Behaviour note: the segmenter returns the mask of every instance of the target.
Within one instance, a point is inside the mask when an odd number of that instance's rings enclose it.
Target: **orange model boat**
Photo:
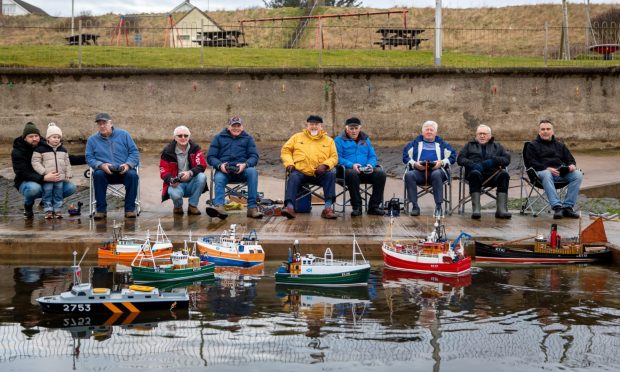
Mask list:
[[[140,251],[143,243],[134,238],[127,237],[122,235],[122,225],[113,225],[113,240],[110,242],[106,242],[103,246],[98,249],[98,258],[107,261],[127,261],[131,262]],[[172,252],[173,246],[171,242],[168,238],[159,221],[156,239],[151,248],[154,257],[169,257]]]

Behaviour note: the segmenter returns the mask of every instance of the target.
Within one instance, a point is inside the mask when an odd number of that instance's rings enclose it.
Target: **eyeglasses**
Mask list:
[[[477,133],[478,136],[482,135],[487,136],[491,134],[489,133],[484,132],[481,132]]]
[[[187,134],[179,134],[177,135],[176,136],[176,137],[181,138],[187,138],[190,136]]]

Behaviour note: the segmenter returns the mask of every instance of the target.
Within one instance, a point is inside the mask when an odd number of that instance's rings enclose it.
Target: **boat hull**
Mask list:
[[[567,254],[539,253],[527,250],[516,250],[509,247],[497,247],[477,241],[475,242],[476,262],[499,262],[510,263],[533,264],[551,264],[574,263],[590,263],[594,262],[603,263],[609,262],[612,258],[612,252],[608,249],[601,252],[590,252],[579,254]]]
[[[119,252],[108,249],[100,248],[98,250],[98,258],[100,259],[112,261],[126,261],[131,262],[136,256],[139,252],[139,250],[135,252]],[[157,250],[152,252],[153,257],[169,257],[172,252],[172,248],[165,249]]]
[[[262,264],[264,264],[265,256],[264,252],[258,253],[242,253],[244,252],[237,253],[233,253],[215,249],[199,242],[198,245],[198,250],[202,256],[206,257],[207,261],[214,263],[217,266],[226,266],[245,267],[243,268],[251,267]]]
[[[297,274],[276,272],[275,277],[276,284],[296,285],[336,287],[341,286],[358,286],[367,285],[368,283],[370,271],[370,266],[364,268],[334,273]]]
[[[99,303],[93,302],[57,303],[51,303],[38,299],[37,301],[41,307],[42,311],[46,313],[61,314],[92,314],[137,313],[146,311],[161,310],[188,309],[189,300],[170,300],[152,301],[146,302],[110,301]]]
[[[471,269],[471,258],[467,257],[451,263],[437,262],[426,262],[417,260],[417,256],[409,256],[392,252],[383,248],[383,255],[385,266],[391,269],[398,270],[421,273],[430,273],[442,275],[463,275],[468,273]]]
[[[168,282],[185,281],[204,278],[214,275],[215,265],[211,263],[200,266],[199,268],[167,269],[139,266],[132,266],[132,273],[133,281],[138,284],[145,283],[155,283]]]

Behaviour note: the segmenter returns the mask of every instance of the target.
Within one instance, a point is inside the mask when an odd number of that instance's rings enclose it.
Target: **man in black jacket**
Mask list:
[[[530,165],[536,172],[541,181],[550,204],[554,211],[554,219],[561,219],[562,217],[575,218],[579,218],[579,215],[573,209],[576,203],[583,176],[581,172],[576,167],[576,162],[571,153],[565,145],[555,139],[553,125],[549,119],[542,119],[539,124],[539,133],[536,139],[530,143],[524,156]],[[557,182],[568,182],[568,190],[565,200],[561,202],[554,184]]]
[[[491,128],[486,125],[481,125],[477,127],[475,139],[466,144],[460,152],[457,159],[458,164],[465,167],[465,176],[468,181],[472,204],[472,219],[480,219],[481,215],[480,197],[482,186],[497,186],[497,192],[496,209],[495,218],[510,219],[511,215],[508,211],[507,203],[509,199],[507,195],[510,177],[506,169],[510,162],[510,156],[505,150],[502,145],[494,141],[491,132]]]
[[[61,179],[57,172],[51,172],[42,176],[34,170],[31,163],[32,154],[39,143],[46,140],[40,137],[40,132],[34,123],[28,122],[25,126],[21,136],[15,138],[11,156],[13,169],[15,173],[14,185],[24,197],[24,218],[29,219],[33,219],[33,206],[36,199],[42,197],[42,182],[57,182]],[[76,185],[69,181],[63,181],[63,198],[70,196],[76,192]],[[85,159],[83,155],[78,156],[70,156],[70,161],[72,165],[76,165],[85,164]]]

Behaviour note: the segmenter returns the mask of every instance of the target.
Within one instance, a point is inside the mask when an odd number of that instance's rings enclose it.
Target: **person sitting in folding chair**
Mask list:
[[[472,219],[480,219],[481,215],[481,209],[480,200],[482,186],[497,187],[496,212],[494,217],[504,219],[510,219],[512,215],[508,211],[508,192],[510,176],[505,169],[510,163],[510,156],[501,144],[495,142],[491,132],[491,128],[486,125],[479,125],[476,131],[476,135],[475,139],[467,143],[460,152],[457,158],[457,163],[465,168],[465,177],[469,184],[469,188],[472,204]]]
[[[539,123],[539,130],[537,138],[530,143],[524,156],[527,160],[528,164],[535,170],[542,184],[549,202],[554,212],[553,219],[561,219],[562,217],[573,218],[579,218],[579,214],[575,212],[573,208],[576,204],[583,175],[581,171],[577,169],[575,159],[567,147],[562,143],[555,139],[553,123],[548,119],[542,119]],[[566,197],[562,203],[554,184],[559,182],[568,182],[568,188]]]
[[[403,161],[407,166],[407,170],[404,176],[405,185],[408,197],[407,200],[412,203],[411,216],[416,216],[420,215],[420,209],[417,202],[417,187],[423,187],[432,186],[435,205],[434,215],[443,215],[442,204],[444,200],[443,189],[443,184],[450,177],[449,170],[450,165],[455,163],[456,157],[456,152],[452,146],[437,135],[438,124],[434,121],[425,121],[422,126],[422,133],[404,147],[403,152]]]
[[[311,115],[307,118],[306,129],[293,135],[284,145],[281,150],[281,160],[288,173],[285,200],[285,206],[282,210],[282,215],[290,219],[295,218],[294,203],[302,186],[308,183],[323,186],[325,206],[321,214],[321,218],[332,219],[338,218],[333,209],[333,204],[335,200],[336,166],[338,162],[338,156],[334,140],[323,130],[323,119],[316,115]]]
[[[372,194],[369,202],[367,213],[371,215],[384,215],[385,213],[382,206],[384,189],[386,181],[386,174],[381,168],[377,167],[377,157],[369,137],[360,129],[361,125],[361,120],[355,117],[351,117],[345,121],[345,130],[341,135],[335,138],[335,142],[338,154],[339,163],[344,167],[344,176],[346,185],[350,195],[352,209],[351,216],[358,216],[362,215],[362,199],[360,193],[360,183],[367,183],[372,184]]]
[[[94,220],[101,220],[107,217],[107,203],[106,198],[108,184],[123,184],[126,190],[124,204],[125,218],[136,218],[136,199],[138,195],[139,177],[136,169],[139,165],[140,159],[139,150],[128,132],[114,127],[111,116],[107,113],[98,113],[95,119],[98,128],[98,132],[90,136],[87,141],[85,154],[87,163],[94,171],[92,175],[96,202],[96,212],[94,216]]]
[[[263,213],[258,210],[257,202],[258,186],[258,172],[255,168],[259,160],[259,156],[254,138],[244,130],[242,118],[233,115],[228,122],[228,127],[223,129],[212,141],[207,155],[207,163],[216,170],[213,178],[215,193],[215,198],[206,209],[206,213],[211,217],[217,217],[221,219],[227,218],[228,214],[224,208],[226,184],[230,181],[236,181],[247,182],[248,187],[247,212],[247,217],[254,218],[263,218]]]
[[[173,141],[166,145],[161,154],[160,161],[160,176],[163,181],[162,198],[162,203],[169,198],[173,200],[173,214],[178,215],[184,215],[183,204],[183,197],[189,197],[187,211],[188,215],[200,215],[201,213],[198,208],[199,198],[208,189],[206,188],[207,178],[204,172],[207,166],[204,154],[200,146],[190,139],[191,133],[188,127],[182,125],[175,128],[173,132]]]

